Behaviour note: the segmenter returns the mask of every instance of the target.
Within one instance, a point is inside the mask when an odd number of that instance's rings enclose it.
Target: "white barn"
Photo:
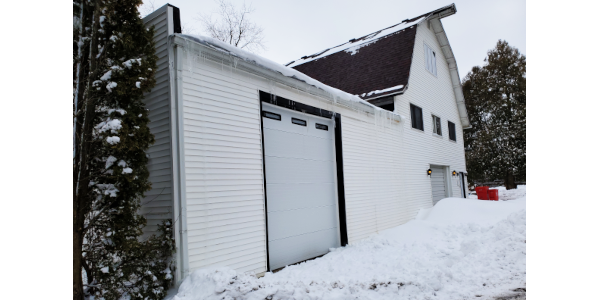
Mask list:
[[[415,217],[419,209],[431,207],[439,198],[464,196],[465,166],[462,130],[469,125],[455,62],[439,19],[457,10],[452,5],[402,23],[388,31],[390,35],[410,29],[415,31],[408,80],[401,89],[396,85],[374,91],[375,98],[361,97],[330,87],[300,72],[211,39],[180,34],[179,8],[166,5],[143,19],[148,26],[154,25],[158,67],[155,87],[145,98],[156,143],[148,150],[150,178],[153,188],[142,202],[142,212],[148,220],[147,234],[153,233],[161,220],[173,219],[176,244],[177,282],[196,269],[214,266],[228,266],[237,270],[259,274],[327,253],[329,248],[351,244],[379,231],[405,223]],[[438,125],[447,121],[455,124],[454,141],[446,129],[434,134],[435,122],[427,122],[430,114],[439,118]],[[435,71],[423,50],[424,42],[434,53]],[[384,35],[374,34],[366,42],[376,45]],[[357,48],[362,42],[358,40],[346,46]],[[420,109],[420,124],[415,110],[411,105]],[[347,47],[336,53],[348,53]]]

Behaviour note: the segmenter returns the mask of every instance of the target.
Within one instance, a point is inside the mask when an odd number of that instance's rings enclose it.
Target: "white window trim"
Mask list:
[[[437,78],[437,56],[435,51],[428,45],[424,41],[424,53],[425,67],[428,72]],[[431,52],[433,55],[433,60],[429,60],[431,59],[429,53]],[[433,66],[430,71],[430,63],[433,62]]]

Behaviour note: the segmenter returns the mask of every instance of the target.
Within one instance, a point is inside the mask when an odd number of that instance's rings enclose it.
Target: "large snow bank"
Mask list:
[[[516,189],[508,190],[503,186],[491,188],[492,189],[498,189],[499,197],[500,200],[513,200],[525,197],[526,193],[526,186],[524,185],[519,185]]]
[[[421,211],[416,219],[349,246],[335,249],[323,257],[297,265],[287,267],[277,273],[269,273],[259,279],[249,274],[240,274],[228,268],[199,269],[183,281],[174,300],[209,299],[490,299],[516,288],[525,287],[526,231],[525,198],[509,201],[485,201],[456,198],[448,198],[440,201],[433,208]]]

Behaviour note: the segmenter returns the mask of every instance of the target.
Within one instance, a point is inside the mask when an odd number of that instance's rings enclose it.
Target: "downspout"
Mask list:
[[[176,76],[175,63],[175,56],[174,49],[176,46],[173,42],[172,35],[167,37],[167,48],[169,61],[167,66],[169,75],[169,116],[171,156],[171,170],[173,210],[173,231],[175,242],[175,253],[174,257],[176,265],[175,266],[174,281],[177,286],[183,281],[183,268],[182,264],[183,258],[181,254],[182,250],[181,235],[182,229],[180,191],[179,165],[178,152],[178,130],[177,121],[178,117],[177,110],[176,89],[175,80]]]
[[[176,117],[174,121],[176,129],[176,142],[178,170],[178,176],[179,180],[177,184],[177,188],[179,192],[180,232],[180,246],[181,272],[182,279],[189,275],[188,239],[187,232],[187,209],[186,186],[185,163],[185,150],[183,145],[184,141],[183,108],[183,98],[182,100],[183,90],[182,84],[183,76],[183,48],[179,45],[175,45],[174,54],[174,67],[175,71],[174,86],[174,99],[175,105],[174,109]]]

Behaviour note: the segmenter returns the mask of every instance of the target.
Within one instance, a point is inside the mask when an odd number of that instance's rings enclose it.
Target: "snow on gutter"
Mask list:
[[[407,119],[398,114],[377,107],[355,95],[350,94],[322,83],[292,68],[285,66],[218,40],[213,38],[201,36],[179,34],[177,33],[173,35],[174,43],[184,47],[189,47],[191,42],[204,46],[208,48],[241,60],[251,65],[257,66],[261,69],[277,73],[289,78],[305,83],[322,91],[321,95],[329,99],[334,104],[361,110],[376,116],[381,116],[391,120],[402,121]]]
[[[399,90],[403,88],[405,86],[403,85],[399,85],[397,86],[396,86],[380,90],[377,90],[366,93],[361,94],[360,96],[363,97],[368,97],[372,95],[375,95],[388,92],[395,90]]]

